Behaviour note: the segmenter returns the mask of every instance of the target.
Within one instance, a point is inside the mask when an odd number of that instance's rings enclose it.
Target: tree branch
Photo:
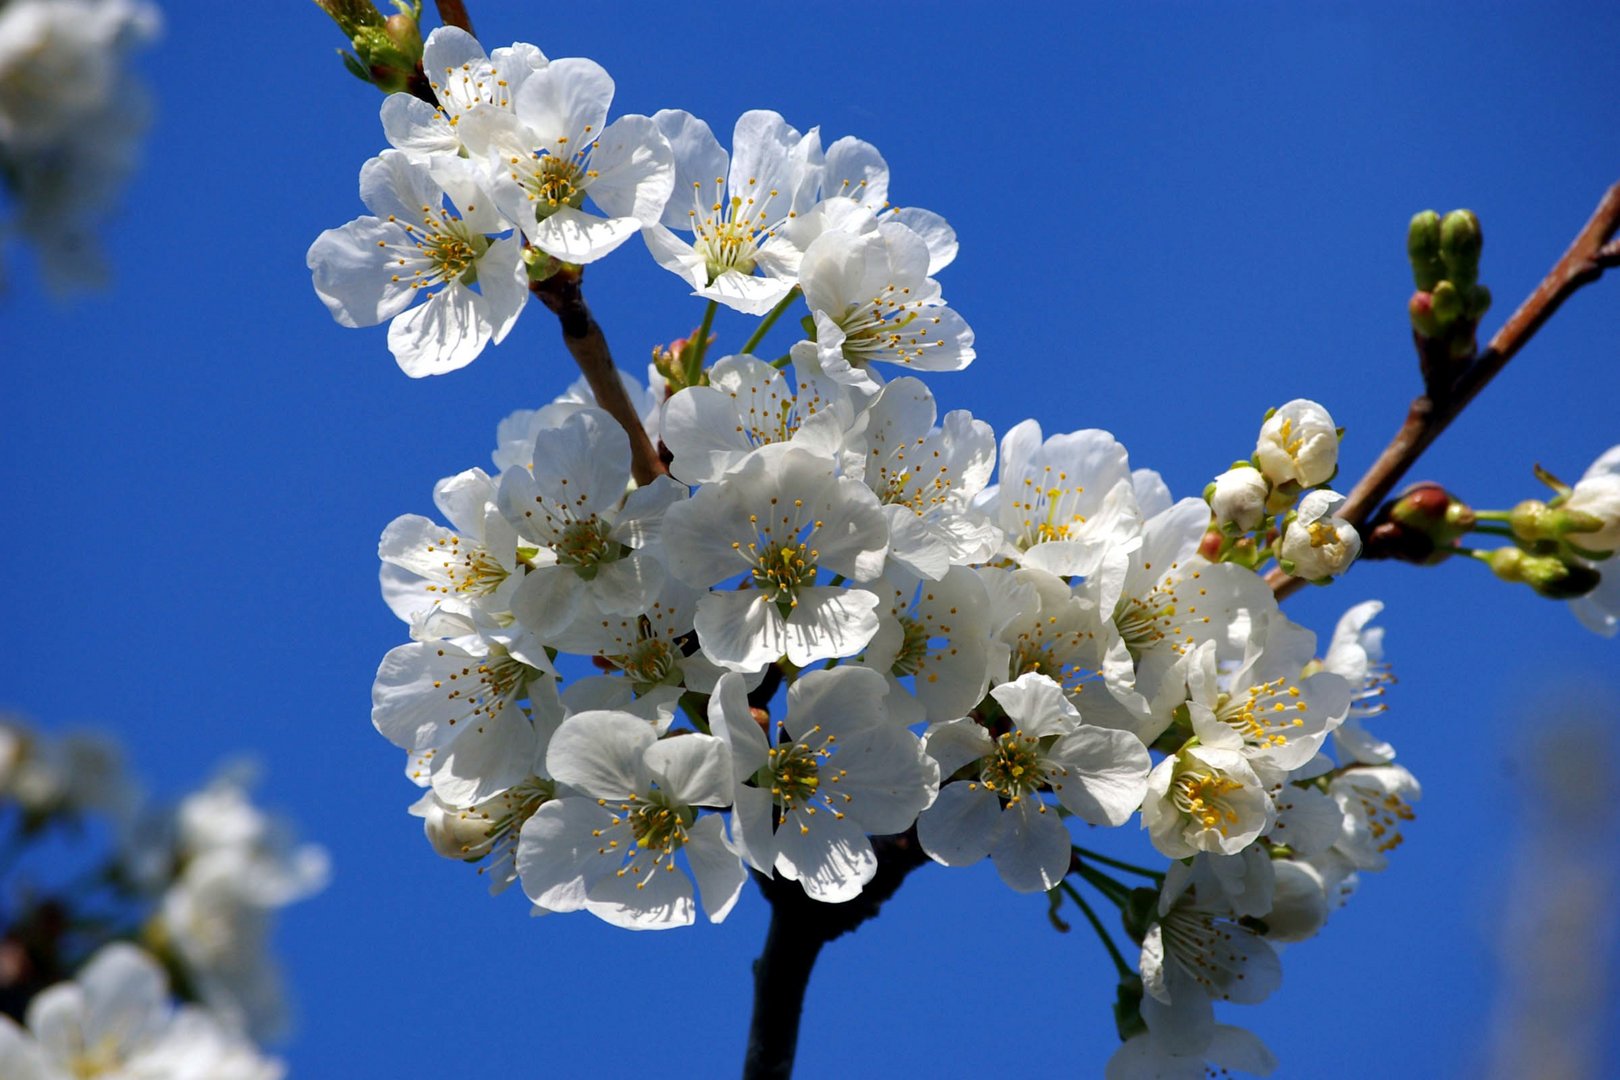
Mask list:
[[[622,384],[603,333],[591,314],[581,292],[582,269],[577,267],[564,267],[543,280],[531,283],[530,290],[558,317],[565,345],[587,380],[599,405],[623,427],[629,437],[632,455],[632,473],[637,483],[644,485],[666,470]]]
[[[755,875],[762,893],[773,909],[763,950],[754,964],[755,990],[753,1012],[743,1071],[744,1080],[786,1080],[792,1075],[804,998],[813,966],[823,946],[874,917],[912,871],[928,862],[913,828],[902,835],[871,837],[878,859],[877,873],[856,898],[843,903],[825,903],[808,898],[798,882]]]
[[[1543,280],[1493,337],[1488,346],[1445,387],[1443,393],[1421,395],[1412,402],[1405,420],[1384,451],[1355,485],[1339,515],[1359,530],[1424,452],[1573,293],[1602,275],[1606,268],[1620,265],[1620,241],[1612,241],[1620,227],[1620,182],[1608,189],[1589,221]],[[1279,599],[1288,596],[1305,582],[1274,569],[1266,578]]]
[[[436,7],[441,21],[444,25],[457,27],[476,37],[470,18],[462,0],[436,0]]]

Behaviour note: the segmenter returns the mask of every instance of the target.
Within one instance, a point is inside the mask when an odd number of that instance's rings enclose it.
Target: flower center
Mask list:
[[[570,522],[562,529],[560,537],[553,546],[560,564],[573,568],[580,577],[586,580],[593,580],[602,564],[617,560],[623,553],[624,547],[611,539],[609,525],[593,515],[590,519]]]
[[[923,301],[912,298],[912,288],[891,283],[868,302],[851,305],[838,323],[846,336],[843,349],[853,363],[877,357],[900,364],[909,364],[920,360],[928,349],[945,345],[944,339],[929,339],[930,332],[941,320],[923,313]]]
[[[1287,745],[1289,738],[1286,730],[1305,726],[1305,719],[1297,714],[1307,711],[1307,703],[1301,700],[1301,688],[1290,684],[1286,677],[1249,687],[1242,695],[1218,695],[1215,711],[1217,718],[1238,732],[1250,746],[1279,748]]]
[[[620,663],[621,670],[636,684],[661,684],[673,671],[678,670],[677,653],[668,640],[662,637],[643,637],[634,644]]]
[[[492,719],[509,704],[522,698],[529,684],[540,672],[505,653],[492,651],[489,655],[434,682],[435,689],[448,689],[447,699],[466,710],[460,716],[451,718],[448,723],[453,726],[463,719],[472,718]]]
[[[1041,478],[1045,483],[1038,487],[1034,477],[1025,477],[1022,482],[1024,490],[1022,498],[1013,497],[1012,507],[1026,515],[1021,519],[1022,530],[1015,542],[1021,551],[1041,543],[1069,539],[1071,533],[1086,523],[1086,516],[1072,510],[1074,501],[1086,491],[1083,485],[1068,486],[1066,472],[1056,472],[1057,484],[1052,484],[1052,469],[1047,465]]]
[[[436,216],[432,208],[423,206],[424,227],[420,229],[404,226],[430,267],[428,272],[417,271],[418,280],[412,284],[415,289],[442,284],[447,285],[471,274],[479,257],[487,250],[488,242],[482,235],[474,236],[459,218],[444,209],[438,210]]]
[[[674,856],[687,842],[689,829],[697,817],[692,807],[671,803],[663,791],[655,789],[619,806],[607,829],[593,830],[593,837],[607,840],[597,853],[604,854],[619,849],[620,841],[607,835],[622,827],[629,830],[631,842],[625,853],[626,862],[615,871],[618,877],[633,877],[637,889],[644,888],[652,873],[660,869],[670,872],[675,870]],[[650,856],[650,863],[644,862],[643,856]]]
[[[772,214],[771,206],[780,193],[774,188],[762,195],[757,189],[758,181],[752,177],[747,183],[748,193],[725,196],[725,179],[716,177],[713,200],[705,209],[701,202],[703,184],[693,181],[694,207],[689,216],[694,237],[693,248],[704,260],[710,285],[724,272],[735,271],[744,275],[752,275],[762,237],[768,239],[781,218]]]
[[[899,620],[902,630],[902,643],[890,671],[897,677],[915,674],[922,665],[927,655],[929,643],[929,631],[925,624],[906,616],[901,616]]]
[[[1143,598],[1125,598],[1116,610],[1114,623],[1133,658],[1139,658],[1141,653],[1164,641],[1167,636],[1167,629],[1177,612],[1173,596],[1168,603],[1157,604],[1160,598],[1155,590]]]
[[[1016,729],[998,736],[993,754],[986,758],[981,770],[981,781],[990,789],[1011,804],[1038,790],[1045,778],[1038,738]]]
[[[1215,828],[1226,836],[1231,825],[1238,821],[1238,814],[1231,806],[1227,796],[1242,789],[1242,783],[1195,766],[1178,771],[1173,781],[1171,795],[1174,804],[1180,812],[1196,820],[1206,829]]]
[[[802,743],[794,743],[784,747],[776,747],[769,750],[766,768],[770,776],[770,790],[777,804],[785,810],[791,811],[814,800],[818,794],[821,782],[820,771],[821,760],[831,755],[825,749],[817,751]]]
[[[818,551],[801,542],[782,543],[773,539],[756,558],[751,575],[752,582],[770,601],[791,606],[797,605],[796,593],[799,589],[813,584],[816,579]]]
[[[588,150],[569,156],[542,153],[536,156],[528,174],[520,182],[534,206],[536,219],[543,220],[564,206],[577,209],[582,205],[589,182],[596,177],[597,173],[584,167],[584,159],[589,154]]]

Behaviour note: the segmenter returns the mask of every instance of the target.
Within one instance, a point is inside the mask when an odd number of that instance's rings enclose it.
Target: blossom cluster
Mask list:
[[[145,93],[128,68],[128,53],[154,39],[162,22],[157,8],[146,0],[10,0],[0,6],[0,189],[8,193],[15,209],[9,221],[0,221],[0,242],[12,230],[33,245],[44,278],[55,288],[97,284],[104,272],[97,240],[99,210],[119,191],[133,166],[148,114]]]
[[[1268,414],[1250,457],[1183,500],[1103,429],[1048,435],[1031,419],[1001,435],[965,409],[941,413],[920,372],[959,371],[975,359],[973,332],[935,279],[956,257],[955,234],[938,214],[888,204],[889,167],[869,143],[799,132],[774,112],[745,112],[726,151],[701,119],[673,111],[607,122],[612,81],[590,60],[550,60],[523,43],[488,53],[463,31],[438,29],[423,50],[436,103],[395,93],[381,109],[390,148],[364,166],[360,186],[371,215],[322,234],[308,253],[316,291],[344,324],[391,323],[388,344],[408,374],[440,373],[465,364],[513,325],[531,280],[605,256],[639,232],[652,256],[706,301],[763,319],[746,347],[706,365],[707,327],[658,356],[645,385],[618,373],[666,470],[634,484],[631,439],[584,386],[500,423],[492,464],[446,477],[433,488],[440,519],[404,514],[380,538],[382,594],[410,634],[382,660],[373,689],[373,725],[404,753],[427,837],[438,854],[482,865],[495,893],[517,884],[537,912],[587,911],[617,926],[653,930],[726,917],[751,873],[795,880],[812,899],[837,904],[859,895],[878,869],[872,837],[908,832],[943,866],[990,862],[1012,890],[1057,891],[1076,873],[1125,909],[1142,908],[1072,830],[1138,823],[1168,869],[1137,869],[1154,894],[1130,925],[1140,947],[1141,1001],[1130,1005],[1115,1076],[1228,1060],[1248,1068],[1270,1057],[1253,1036],[1214,1023],[1214,1001],[1258,1002],[1278,983],[1277,943],[1312,936],[1365,872],[1383,868],[1420,791],[1389,745],[1362,728],[1387,680],[1371,601],[1347,612],[1327,647],[1286,617],[1257,571],[1273,557],[1289,574],[1328,583],[1351,566],[1361,543],[1333,491],[1340,433],[1321,404],[1296,399]],[[802,302],[805,336],[773,362],[751,354],[780,315]]]
[[[0,999],[27,1027],[0,1013],[0,1076],[44,1080],[89,1076],[205,1076],[222,1080],[273,1080],[284,1073],[280,1063],[263,1055],[256,1043],[284,1032],[288,1009],[268,940],[276,911],[325,887],[328,855],[319,846],[296,843],[288,824],[255,806],[248,791],[251,769],[232,767],[170,807],[149,800],[125,770],[116,744],[94,734],[47,735],[16,719],[0,720],[0,817],[20,855],[8,869],[0,916]],[[65,859],[50,838],[61,831],[79,839],[71,860],[85,864],[71,880],[61,880]],[[84,823],[105,818],[112,851],[86,852]],[[73,979],[57,981],[83,961]],[[174,1005],[170,977],[183,1003]],[[115,927],[138,927],[127,935]]]

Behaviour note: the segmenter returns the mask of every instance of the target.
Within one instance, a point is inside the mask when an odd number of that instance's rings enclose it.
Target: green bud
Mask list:
[[[346,37],[353,38],[363,28],[380,27],[385,19],[369,0],[313,0],[316,4],[334,20]]]
[[[1487,287],[1480,285],[1475,285],[1468,291],[1466,301],[1466,313],[1469,320],[1477,324],[1489,310],[1492,302],[1492,295]]]
[[[1479,221],[1472,211],[1460,208],[1447,214],[1441,224],[1440,255],[1445,267],[1447,278],[1460,289],[1470,288],[1476,283],[1483,240]]]
[[[404,91],[415,77],[421,61],[423,48],[419,24],[421,5],[419,1],[393,0],[397,13],[385,18],[369,0],[314,0],[349,38],[355,55],[343,54],[346,69],[388,93]]]
[[[1549,509],[1545,503],[1539,500],[1525,500],[1514,507],[1510,514],[1509,523],[1515,537],[1521,540],[1532,542],[1552,537],[1547,520]]]
[[[1584,564],[1569,562],[1557,555],[1528,553],[1518,548],[1502,548],[1490,553],[1489,561],[1492,571],[1503,580],[1528,584],[1540,595],[1552,599],[1565,600],[1584,596],[1598,585],[1600,578],[1598,570]]]
[[[1407,250],[1417,290],[1428,292],[1444,277],[1444,266],[1440,259],[1441,235],[1441,219],[1434,210],[1426,210],[1414,215],[1409,225],[1407,241]]]
[[[1465,305],[1462,297],[1452,282],[1448,280],[1439,282],[1431,293],[1431,307],[1434,320],[1443,333],[1464,314]]]

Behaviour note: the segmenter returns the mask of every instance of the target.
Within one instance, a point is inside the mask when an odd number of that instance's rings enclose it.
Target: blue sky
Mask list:
[[[755,955],[768,910],[752,889],[725,924],[656,935],[617,931],[584,915],[531,920],[513,896],[491,901],[470,869],[433,857],[405,809],[417,794],[367,715],[375,664],[405,633],[376,595],[376,535],[398,513],[429,512],[435,479],[487,461],[500,417],[550,399],[575,377],[549,314],[534,304],[505,343],[457,374],[411,382],[392,363],[382,332],[338,328],[311,290],[303,254],[314,236],[359,214],[357,169],[382,146],[377,93],[343,73],[337,32],[311,4],[169,4],[166,39],[144,61],[159,109],[142,168],[105,233],[117,284],[105,294],[55,302],[20,267],[0,305],[0,476],[18,597],[0,699],[54,729],[90,723],[118,730],[153,788],[178,795],[224,757],[248,750],[266,765],[265,797],[333,851],[336,877],[327,893],[288,912],[279,939],[303,1020],[284,1052],[297,1076],[664,1075],[733,1075],[741,1056]],[[1322,401],[1345,428],[1344,473],[1356,476],[1396,428],[1417,383],[1406,318],[1405,220],[1417,209],[1471,206],[1484,222],[1492,331],[1548,269],[1620,170],[1611,70],[1620,9],[1489,5],[1021,5],[991,19],[982,5],[756,7],[746,12],[581,8],[560,20],[526,4],[470,3],[485,44],[533,40],[551,56],[590,55],[617,78],[616,113],[688,108],[723,133],[750,107],[874,142],[890,162],[893,199],[944,213],[962,240],[943,286],[977,333],[979,360],[967,371],[930,380],[943,409],[968,407],[1000,431],[1031,415],[1049,431],[1107,427],[1183,496],[1250,449],[1264,409],[1296,396]],[[1283,988],[1265,1005],[1226,1014],[1261,1033],[1293,1076],[1466,1076],[1486,1057],[1509,860],[1537,738],[1577,714],[1616,720],[1620,647],[1585,633],[1563,609],[1465,564],[1432,570],[1366,563],[1337,585],[1289,600],[1289,614],[1325,635],[1345,606],[1379,596],[1398,683],[1380,730],[1426,787],[1405,847],[1316,940],[1287,951]],[[801,1076],[867,1076],[922,1062],[945,1076],[1029,1068],[1092,1076],[1113,1047],[1110,965],[1082,924],[1064,938],[1046,924],[1043,898],[1010,894],[985,867],[914,874],[881,918],[823,953],[802,1029]],[[1534,461],[1572,478],[1620,436],[1620,275],[1573,299],[1418,467],[1484,508],[1535,496]],[[587,294],[623,365],[639,370],[651,345],[690,332],[702,308],[634,242],[587,274]],[[1125,857],[1146,847],[1130,826],[1091,842]],[[748,332],[722,314],[717,356]],[[1591,858],[1616,859],[1612,837]]]

